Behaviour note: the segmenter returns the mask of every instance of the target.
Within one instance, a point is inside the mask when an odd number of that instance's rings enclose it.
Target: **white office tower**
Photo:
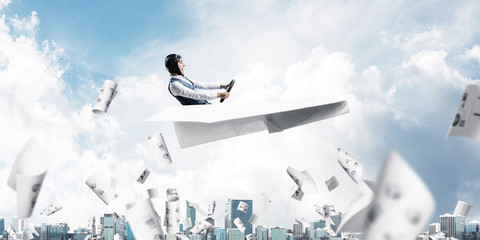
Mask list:
[[[472,206],[472,205],[463,201],[458,201],[455,209],[453,215],[462,216],[466,218],[467,218]]]
[[[462,216],[457,216],[450,214],[445,214],[440,216],[440,228],[441,232],[445,233],[445,237],[449,238],[453,237],[460,240],[463,240],[463,236],[465,232],[465,218]]]
[[[440,232],[440,223],[431,223],[433,224],[429,224],[429,235],[432,235],[437,233]]]

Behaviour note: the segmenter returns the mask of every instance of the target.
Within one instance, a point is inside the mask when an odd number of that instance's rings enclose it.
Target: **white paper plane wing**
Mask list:
[[[250,104],[232,104],[200,105],[169,107],[144,121],[173,121],[180,147],[184,148],[211,142],[266,130],[270,133],[280,132],[284,130],[344,114],[349,112],[346,100],[329,104],[309,103],[276,103]]]

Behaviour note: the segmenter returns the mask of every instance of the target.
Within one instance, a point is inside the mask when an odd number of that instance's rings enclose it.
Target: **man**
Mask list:
[[[223,91],[219,92],[203,91],[197,91],[197,89],[226,89],[230,84],[224,84],[204,83],[192,80],[184,76],[184,70],[183,70],[186,65],[183,61],[181,56],[177,54],[169,54],[165,59],[165,66],[171,75],[168,88],[170,93],[183,105],[191,105],[210,104],[207,100],[219,98],[225,99],[229,97],[229,93]]]

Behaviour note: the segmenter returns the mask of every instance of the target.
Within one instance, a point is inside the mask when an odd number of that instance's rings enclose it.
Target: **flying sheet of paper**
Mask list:
[[[106,113],[108,109],[111,102],[117,93],[116,86],[117,88],[117,84],[113,81],[109,80],[105,80],[101,89],[98,97],[94,106],[92,110],[94,114],[98,115],[102,115]]]
[[[185,234],[181,233],[178,233],[174,235],[181,240],[189,240],[189,239]]]
[[[445,233],[441,232],[439,232],[432,235],[429,235],[429,238],[433,240],[435,240],[444,239],[445,237]]]
[[[195,225],[191,230],[190,228],[190,232],[194,234],[197,234],[205,230],[207,230],[212,227],[212,224],[204,220],[200,221],[197,221]]]
[[[10,188],[17,192],[17,214],[19,218],[29,218],[32,213],[43,183],[43,181],[47,172],[48,164],[48,159],[46,154],[38,142],[32,138],[26,144],[18,155],[14,163],[7,183]]]
[[[325,182],[326,185],[329,191],[331,191],[335,189],[335,188],[339,186],[339,183],[335,176],[333,176]]]
[[[86,185],[107,205],[119,196],[116,193],[115,185],[110,178],[107,181],[104,177],[105,175],[106,174],[100,171],[95,171],[90,175],[86,181]]]
[[[472,207],[472,205],[466,202],[458,200],[456,207],[454,211],[453,215],[462,216],[466,218],[467,218]]]
[[[243,233],[246,229],[245,225],[243,223],[240,218],[239,219],[238,217],[234,219],[234,223],[237,228]]]
[[[338,162],[347,173],[352,179],[354,181],[358,184],[361,180],[361,178],[363,171],[363,165],[359,162],[357,161],[350,155],[347,152],[340,148],[338,148],[339,153],[338,158]]]
[[[204,217],[208,216],[207,215],[204,211],[198,204],[191,201],[188,201],[190,204],[191,205],[194,207],[198,214]]]
[[[134,203],[130,204],[127,210],[127,218],[129,219],[129,223],[132,229],[136,239],[145,239],[164,240],[164,233],[161,226],[160,219],[156,215],[152,205],[149,199],[145,199]]]
[[[268,212],[269,207],[271,203],[271,200],[269,195],[265,192],[262,193],[263,202],[262,213],[265,214]]]
[[[249,220],[249,224],[250,223],[254,225],[258,225],[259,221],[260,223],[261,216],[259,216],[253,213]]]
[[[179,196],[176,188],[168,188],[167,190],[166,188],[167,200],[170,201],[177,201],[179,198]]]
[[[28,229],[25,229],[23,232],[23,239],[27,240],[34,239],[34,237],[32,231]]]
[[[237,210],[241,211],[245,213],[248,211],[249,205],[246,203],[242,201],[240,201],[237,207]]]
[[[315,205],[315,211],[321,215],[325,218],[329,218],[334,212],[335,214],[335,209],[333,205],[326,204],[322,206],[319,206]]]
[[[287,129],[311,123],[348,113],[349,111],[346,101],[342,101],[328,104],[324,104],[316,102],[291,102],[283,103],[279,102],[247,104],[227,104],[199,105],[168,107],[151,117],[144,121],[169,121],[173,122],[179,144],[183,148],[257,132],[266,130],[270,133],[280,132]]]
[[[142,184],[145,182],[148,177],[150,173],[151,172],[147,169],[144,169],[140,175],[137,179],[137,183],[138,182]]]
[[[418,175],[411,168],[397,153],[391,152],[384,163],[377,182],[377,186],[375,190],[376,194],[372,203],[369,208],[367,221],[368,227],[363,238],[370,240],[391,239],[415,239],[416,235],[424,228],[435,208],[435,202],[429,190]],[[395,222],[394,225],[389,223]]]
[[[182,219],[180,222],[180,224],[182,224],[184,229],[192,227],[192,223],[191,218],[184,218],[186,219]]]
[[[160,169],[162,169],[168,165],[172,163],[172,160],[166,144],[164,140],[163,135],[160,133],[153,135],[148,137],[147,140],[150,152],[156,161],[155,161]]]
[[[304,194],[300,188],[297,188],[291,196],[294,199],[298,201],[302,201],[302,200],[304,196]]]
[[[314,180],[313,179],[306,170],[300,172],[296,170],[292,167],[288,165],[287,172],[288,174],[303,193],[309,194],[316,193],[318,192],[318,188]]]
[[[26,230],[27,228],[30,232],[31,230],[31,233],[37,236],[39,236],[39,234],[36,230],[34,224],[32,223],[28,220],[26,222]]]
[[[480,140],[480,85],[470,84],[466,86],[466,87],[457,111],[452,124],[447,132],[447,136],[457,136],[473,138],[479,140]]]
[[[342,232],[362,232],[367,228],[366,223],[367,215],[369,210],[369,206],[374,198],[374,191],[367,183],[363,181],[359,183],[359,187],[347,211],[343,216],[340,225],[337,229],[337,233]]]
[[[63,208],[63,207],[57,204],[51,203],[53,204],[51,204],[44,209],[40,214],[43,215],[49,216],[57,212]]]
[[[18,238],[17,237],[17,234],[15,230],[11,224],[7,229],[7,231],[8,235],[14,239]]]
[[[117,214],[119,213],[113,212],[113,216],[115,220],[116,221],[122,220],[121,219],[121,217]]]
[[[167,233],[172,234],[179,232],[180,216],[180,211],[179,200],[175,200],[177,201],[167,201],[165,202],[166,206],[165,218],[166,228]]]
[[[210,203],[208,207],[208,211],[207,212],[208,216],[210,216],[214,215],[215,208],[216,206],[216,202],[214,201]]]
[[[246,240],[256,240],[257,239],[255,235],[256,234],[251,233],[245,236],[246,238]]]

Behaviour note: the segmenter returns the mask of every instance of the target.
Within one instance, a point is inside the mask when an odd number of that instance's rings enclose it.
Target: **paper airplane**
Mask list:
[[[266,130],[270,133],[280,132],[287,129],[307,124],[348,113],[349,109],[346,101],[323,104],[308,102],[284,103],[240,104],[233,104],[197,105],[168,107],[160,112],[145,120],[146,121],[169,121],[173,122],[179,144],[181,148],[185,148],[211,142]]]
[[[23,148],[17,157],[13,165],[7,184],[11,188],[17,192],[17,213],[19,218],[29,218],[31,215],[42,186],[47,170],[48,161],[46,154],[38,142],[32,138]]]
[[[53,203],[51,204],[44,209],[40,214],[43,215],[49,216],[53,214],[54,213],[55,213],[63,208],[63,207],[57,204],[53,204]]]

